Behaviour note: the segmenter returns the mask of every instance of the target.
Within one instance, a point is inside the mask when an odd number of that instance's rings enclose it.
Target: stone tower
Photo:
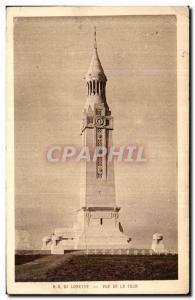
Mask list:
[[[98,54],[96,40],[96,32],[94,32],[94,48],[91,63],[85,78],[86,82],[87,99],[84,106],[81,133],[82,137],[82,143],[83,149],[90,149],[97,150],[94,161],[82,160],[80,208],[77,215],[77,220],[72,228],[56,228],[52,235],[43,238],[42,250],[51,250],[51,254],[63,254],[65,250],[85,250],[86,252],[93,251],[104,254],[108,253],[112,254],[116,253],[120,254],[123,248],[127,250],[131,247],[130,244],[131,239],[126,237],[123,231],[122,225],[119,221],[119,215],[120,207],[116,206],[115,194],[114,171],[114,166],[113,159],[109,159],[109,155],[103,155],[112,145],[113,118],[106,100],[106,85],[107,79],[101,64]]]
[[[96,30],[94,33],[94,43],[92,59],[87,73],[85,77],[86,83],[86,90],[87,98],[84,107],[81,133],[82,137],[82,143],[84,148],[95,149],[97,156],[94,161],[83,160],[82,164],[81,185],[81,204],[78,216],[78,221],[75,228],[78,233],[76,245],[76,249],[130,249],[129,239],[124,235],[122,226],[119,220],[119,213],[120,207],[117,207],[115,197],[114,168],[113,158],[109,162],[108,155],[104,155],[104,151],[109,149],[112,145],[113,118],[106,100],[106,88],[107,78],[102,67],[98,54],[96,39]]]

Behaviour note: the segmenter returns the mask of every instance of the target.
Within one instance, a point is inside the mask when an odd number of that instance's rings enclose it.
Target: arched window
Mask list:
[[[93,93],[95,96],[95,80],[93,80]]]
[[[103,87],[102,91],[103,97],[105,94],[105,83],[103,83]]]
[[[97,93],[99,96],[99,81],[97,81]]]
[[[102,90],[103,86],[103,84],[104,83],[100,82],[100,93],[102,96],[103,92],[103,88]]]

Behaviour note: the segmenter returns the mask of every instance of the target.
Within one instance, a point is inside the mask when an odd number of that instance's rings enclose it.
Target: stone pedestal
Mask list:
[[[83,207],[78,214],[78,218],[76,227],[79,229],[77,231],[78,235],[75,241],[76,249],[129,249],[131,244],[128,239],[122,231],[122,226],[119,227],[118,212],[120,208],[104,207]]]
[[[45,237],[43,240],[43,249],[50,249],[52,254],[64,254],[68,250],[85,250],[86,254],[90,254],[90,250],[94,253],[105,255],[106,253],[111,254],[111,252],[121,251],[122,249],[127,250],[131,248],[131,239],[124,234],[122,226],[119,221],[119,217],[118,213],[121,208],[115,207],[82,207],[79,211],[77,216],[77,220],[73,228],[64,228],[56,229],[51,237]]]

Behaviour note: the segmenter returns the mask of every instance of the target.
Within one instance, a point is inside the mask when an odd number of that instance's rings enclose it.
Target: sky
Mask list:
[[[163,234],[165,247],[170,250],[177,250],[177,101],[176,20],[175,16],[117,16],[113,17],[72,17],[16,18],[14,22],[14,77],[15,143],[15,195],[16,249],[40,249],[43,237],[52,233],[55,228],[73,226],[80,201],[80,164],[75,162],[55,163],[47,162],[46,153],[49,145],[62,144],[70,144],[81,146],[80,132],[82,113],[86,98],[86,90],[84,78],[90,64],[93,47],[93,29],[96,25],[98,52],[105,73],[108,79],[106,91],[108,104],[114,118],[113,142],[118,145],[135,144],[144,146],[146,159],[146,163],[115,163],[115,185],[117,205],[121,207],[120,216],[124,230],[132,239],[134,247],[148,248],[151,244],[153,234],[157,232]]]

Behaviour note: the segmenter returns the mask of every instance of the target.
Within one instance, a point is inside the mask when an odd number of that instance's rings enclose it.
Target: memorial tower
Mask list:
[[[93,159],[88,160],[86,159],[82,162],[81,185],[81,194],[80,209],[78,215],[78,220],[77,229],[80,233],[77,242],[77,249],[126,249],[130,248],[129,239],[124,235],[121,223],[119,221],[119,212],[120,208],[116,204],[115,193],[114,170],[114,162],[112,156],[112,151],[107,151],[112,148],[113,118],[106,99],[106,88],[107,78],[105,74],[98,55],[96,36],[96,29],[94,32],[94,41],[92,58],[89,68],[85,77],[87,98],[84,106],[81,131],[82,139],[82,145],[84,149],[93,149]]]
[[[63,254],[65,250],[84,250],[88,253],[113,254],[119,251],[131,249],[131,239],[124,235],[122,226],[119,220],[119,215],[120,207],[116,206],[115,192],[114,169],[114,160],[109,156],[113,152],[109,150],[108,156],[108,149],[112,148],[113,117],[106,100],[106,88],[107,78],[103,69],[98,55],[96,37],[96,31],[94,31],[94,38],[93,53],[90,65],[87,73],[85,77],[87,98],[83,109],[82,126],[81,130],[83,155],[87,157],[81,161],[81,180],[80,207],[77,214],[77,220],[72,228],[57,228],[51,236],[47,236],[43,238],[43,250],[51,250],[51,254]],[[93,158],[87,159],[90,154],[89,148],[93,153]]]

